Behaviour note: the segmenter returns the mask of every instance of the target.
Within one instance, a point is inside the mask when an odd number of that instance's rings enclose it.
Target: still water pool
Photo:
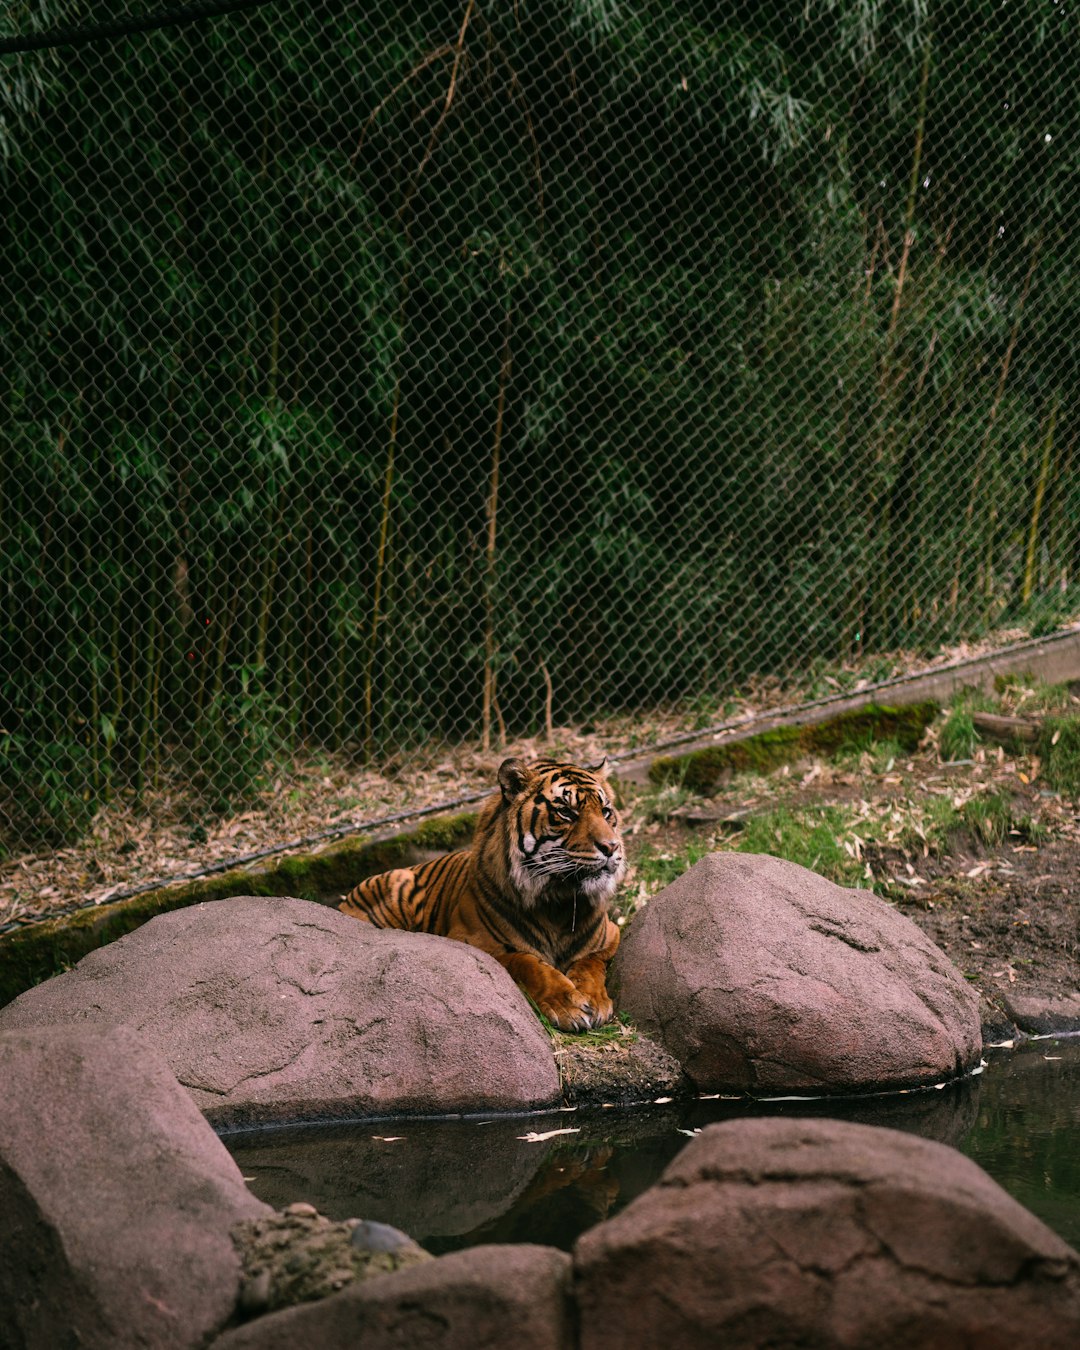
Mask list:
[[[363,1217],[396,1225],[436,1254],[483,1242],[536,1242],[568,1249],[587,1227],[613,1215],[654,1182],[696,1128],[715,1121],[766,1115],[830,1117],[906,1130],[957,1147],[1073,1246],[1080,1248],[1080,1038],[1034,1041],[1015,1051],[991,1051],[983,1074],[944,1089],[842,1101],[732,1102],[717,1099],[510,1119],[388,1122],[266,1130],[225,1136],[225,1141],[258,1197],[278,1208],[297,1200],[307,1200],[331,1218]]]

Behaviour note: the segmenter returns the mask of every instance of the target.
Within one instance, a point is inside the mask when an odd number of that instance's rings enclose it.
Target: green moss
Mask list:
[[[928,701],[900,707],[869,705],[816,724],[780,727],[748,737],[675,756],[657,758],[650,769],[650,780],[657,785],[676,781],[691,791],[709,793],[724,776],[748,772],[766,773],[786,763],[812,755],[830,758],[846,750],[862,750],[883,739],[895,742],[905,753],[915,749],[926,727],[940,711],[936,703]]]
[[[375,840],[353,839],[319,852],[276,859],[265,864],[149,891],[137,896],[32,925],[0,937],[0,1007],[30,987],[70,967],[88,953],[125,935],[159,914],[196,904],[244,895],[289,896],[311,899],[343,893],[365,878],[416,861],[419,854],[467,845],[476,823],[472,812],[431,818],[416,829]]]

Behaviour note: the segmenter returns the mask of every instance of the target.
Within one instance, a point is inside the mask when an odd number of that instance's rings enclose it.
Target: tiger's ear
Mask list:
[[[504,800],[509,802],[523,791],[528,781],[528,769],[525,761],[514,758],[508,758],[500,766],[498,772],[498,779]]]
[[[605,778],[606,774],[608,762],[608,758],[606,754],[596,766],[586,766],[588,772],[593,774],[598,777]]]

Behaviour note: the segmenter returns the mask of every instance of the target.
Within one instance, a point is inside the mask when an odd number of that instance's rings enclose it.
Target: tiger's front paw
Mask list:
[[[605,1016],[601,1016],[594,1004],[574,988],[538,999],[538,1006],[551,1023],[560,1030],[571,1032],[584,1032],[611,1019],[611,1000],[607,1000],[608,1010]]]
[[[594,1015],[591,1026],[595,1028],[603,1026],[610,1022],[614,1014],[614,1006],[612,1001],[605,991],[600,995],[592,995],[586,1000],[594,1008]]]

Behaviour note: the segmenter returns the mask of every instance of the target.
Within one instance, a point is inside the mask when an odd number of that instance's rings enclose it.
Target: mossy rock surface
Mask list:
[[[937,702],[926,701],[902,706],[869,705],[818,723],[782,726],[739,739],[674,756],[657,758],[648,774],[654,784],[677,782],[692,790],[708,794],[724,776],[748,772],[764,773],[810,755],[831,757],[847,748],[860,749],[877,740],[893,740],[906,750],[915,750],[926,727],[941,711]]]
[[[316,1213],[310,1205],[298,1202],[282,1214],[238,1222],[233,1228],[233,1240],[244,1266],[239,1304],[242,1316],[250,1317],[328,1296],[357,1281],[392,1272],[434,1259],[408,1236],[385,1225],[364,1223],[360,1218],[336,1222]],[[363,1240],[367,1229],[383,1240],[373,1246]]]

